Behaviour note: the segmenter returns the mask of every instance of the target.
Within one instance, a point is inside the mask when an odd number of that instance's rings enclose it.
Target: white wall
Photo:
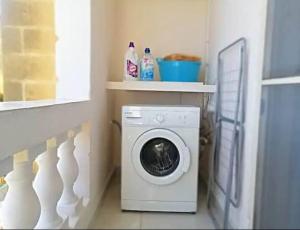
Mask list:
[[[244,165],[243,190],[241,206],[238,210],[231,210],[231,222],[233,227],[246,228],[252,228],[255,185],[255,177],[257,149],[258,124],[260,103],[261,83],[263,64],[266,14],[267,4],[267,0],[254,0],[250,1],[242,0],[210,0],[210,21],[209,70],[209,76],[210,82],[215,82],[217,74],[217,55],[220,50],[234,41],[241,37],[245,37],[248,42],[248,85],[247,89],[248,93],[246,111],[246,122],[245,127],[246,133],[244,151]],[[224,203],[224,196],[217,190],[217,198],[222,206]]]
[[[105,86],[108,76],[109,61],[111,53],[110,49],[111,45],[111,39],[113,23],[113,13],[112,9],[113,5],[113,1],[109,0],[91,0],[91,13],[92,17],[91,34],[91,90],[91,100],[89,106],[92,131],[91,140],[92,144],[91,149],[91,169],[92,179],[91,183],[92,189],[92,194],[93,198],[101,198],[106,187],[106,184],[110,174],[114,168],[112,155],[108,145],[108,141],[110,130],[108,119],[107,106],[107,96]]]
[[[109,107],[105,85],[109,74],[109,62],[111,54],[112,40],[112,31],[114,18],[113,5],[114,1],[110,0],[67,0],[63,1],[57,1],[57,30],[58,36],[61,36],[61,41],[58,41],[57,50],[57,68],[58,80],[57,93],[58,98],[89,99],[88,106],[89,121],[91,122],[91,185],[92,206],[96,207],[99,200],[102,196],[105,189],[111,173],[114,170],[113,159],[108,143],[110,134],[109,115],[107,111]]]
[[[61,99],[89,99],[90,95],[90,73],[91,59],[90,55],[91,49],[91,34],[90,1],[84,0],[64,0],[64,1],[55,1],[55,26],[57,38],[56,49],[56,74],[57,78],[56,91],[56,98]]]
[[[208,4],[207,0],[128,0],[118,0],[116,4],[116,30],[114,44],[114,55],[112,73],[112,80],[123,80],[123,58],[128,47],[129,41],[135,41],[140,58],[146,47],[150,47],[155,57],[162,57],[168,54],[176,52],[181,52],[206,57],[207,24]]]
[[[140,58],[143,54],[145,47],[150,47],[155,57],[162,57],[171,53],[180,52],[202,56],[206,62],[208,27],[207,29],[208,17],[208,0],[117,0],[115,5],[116,19],[113,49],[113,57],[111,61],[111,80],[119,81],[123,81],[123,59],[129,43],[129,41],[135,41]],[[201,99],[201,95],[197,94],[161,93],[149,93],[141,92],[139,93],[119,92],[114,95],[115,108],[114,118],[120,121],[120,111],[121,105],[128,104],[183,104],[200,105]],[[113,143],[115,147],[116,161],[117,166],[120,162],[120,135],[115,128]],[[158,69],[156,65],[156,79],[158,79]],[[205,71],[203,67],[202,77]]]

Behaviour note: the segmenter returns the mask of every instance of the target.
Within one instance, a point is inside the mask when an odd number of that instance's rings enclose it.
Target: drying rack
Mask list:
[[[215,130],[213,152],[211,163],[211,168],[208,201],[210,201],[213,186],[216,185],[225,196],[225,201],[224,221],[223,225],[224,229],[228,229],[229,211],[231,205],[237,208],[240,204],[242,183],[242,173],[243,151],[244,133],[245,111],[246,87],[246,57],[247,43],[245,38],[240,38],[219,52],[218,59],[218,79],[216,99],[215,126]]]

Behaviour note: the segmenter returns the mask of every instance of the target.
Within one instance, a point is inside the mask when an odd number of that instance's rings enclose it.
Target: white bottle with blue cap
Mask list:
[[[150,81],[154,80],[154,60],[151,54],[150,48],[146,48],[145,51],[145,53],[140,63],[140,80],[145,81]]]

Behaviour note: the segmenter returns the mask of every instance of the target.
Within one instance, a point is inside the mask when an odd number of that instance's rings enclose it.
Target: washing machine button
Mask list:
[[[156,120],[158,123],[162,123],[166,120],[165,119],[164,115],[160,114],[159,114],[157,115],[156,116]]]

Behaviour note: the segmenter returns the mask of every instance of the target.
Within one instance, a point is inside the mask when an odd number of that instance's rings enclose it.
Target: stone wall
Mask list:
[[[55,98],[56,79],[55,72],[55,40],[56,42],[54,23],[54,0],[1,0],[2,16],[1,15],[2,24],[1,28],[2,36],[3,81],[4,95],[4,101],[33,100],[50,99]]]

